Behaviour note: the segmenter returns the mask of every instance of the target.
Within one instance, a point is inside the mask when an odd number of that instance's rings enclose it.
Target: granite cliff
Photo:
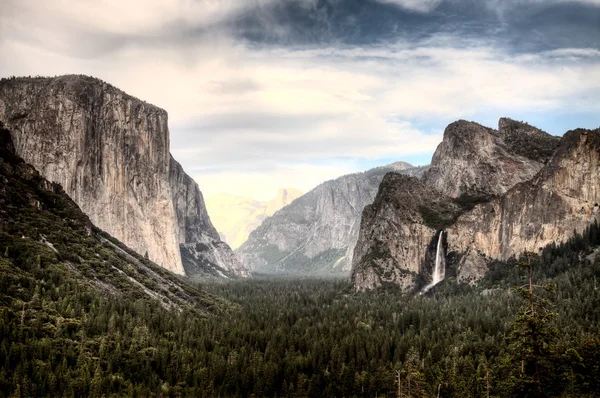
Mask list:
[[[559,144],[560,138],[552,136],[532,126],[505,118],[499,120],[498,131],[472,122],[461,120],[450,124],[445,130],[443,140],[434,153],[430,167],[425,177],[425,183],[440,192],[453,198],[485,199],[500,195],[518,183],[529,180],[540,170]]]
[[[581,232],[595,220],[599,221],[600,185],[600,130],[587,130],[579,129],[567,132],[563,137],[557,150],[547,164],[531,180],[516,185],[502,196],[487,203],[483,203],[458,218],[457,222],[448,229],[449,250],[463,255],[458,268],[460,280],[469,281],[477,279],[480,275],[476,269],[488,258],[507,259],[527,251],[537,252],[541,248],[553,242],[560,243],[572,236],[574,231]]]
[[[0,81],[0,118],[11,131],[17,154],[37,169],[48,180],[59,183],[95,224],[139,253],[175,273],[185,274],[185,267],[198,268],[196,263],[183,264],[181,250],[199,241],[210,241],[207,261],[212,265],[239,275],[245,270],[226,245],[222,245],[205,209],[202,195],[194,181],[185,173],[169,153],[168,117],[165,111],[131,96],[100,80],[84,76],[70,75],[53,78],[28,78],[4,79]],[[216,250],[223,263],[213,263]]]
[[[28,323],[38,322],[45,323],[48,330],[59,327],[65,320],[57,310],[57,304],[51,300],[39,302],[39,291],[52,293],[58,301],[77,290],[77,294],[83,294],[135,303],[139,301],[179,312],[186,310],[203,313],[217,310],[227,305],[225,300],[197,290],[183,280],[140,255],[95,226],[74,202],[66,194],[60,184],[46,180],[33,166],[27,164],[17,155],[9,132],[0,124],[0,249],[0,278],[4,287],[1,301],[5,311],[14,311],[17,307]]]
[[[433,157],[431,166],[422,181],[390,175],[384,179],[373,205],[365,208],[353,264],[352,276],[356,290],[371,289],[386,283],[396,284],[407,290],[421,286],[431,279],[432,256],[441,230],[446,231],[441,241],[452,272],[460,282],[472,282],[482,277],[491,258],[507,259],[527,251],[536,251],[549,243],[566,241],[575,231],[580,232],[598,216],[599,189],[598,183],[600,149],[598,131],[576,130],[566,133],[563,138],[555,137],[526,124],[502,118],[496,131],[471,122],[459,121],[449,125]]]
[[[426,273],[430,275],[432,270],[431,257],[431,243],[437,241],[437,230],[442,226],[453,222],[461,209],[452,199],[427,186],[419,179],[394,173],[388,173],[384,177],[374,202],[364,208],[359,236],[354,251],[351,277],[357,290],[369,290],[388,283],[398,285],[407,290],[413,287],[416,277]]]
[[[361,173],[348,175],[323,183],[275,213],[272,217],[265,219],[261,225],[251,233],[248,239],[236,252],[246,267],[252,271],[267,273],[294,273],[305,274],[349,273],[355,244],[358,237],[362,209],[374,199],[381,181],[386,172],[394,170],[411,175],[421,175],[426,168],[415,167],[403,162],[398,162],[391,165],[377,168]]]

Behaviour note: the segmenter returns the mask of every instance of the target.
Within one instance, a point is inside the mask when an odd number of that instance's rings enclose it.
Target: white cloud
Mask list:
[[[326,165],[316,165],[307,163],[284,166],[271,169],[268,175],[261,173],[250,173],[243,170],[227,171],[211,174],[202,174],[194,175],[205,198],[224,192],[240,196],[248,196],[258,200],[271,200],[276,195],[278,188],[285,187],[296,188],[306,193],[319,184],[327,180],[336,178],[343,175],[362,170],[351,164],[338,165],[334,164]]]
[[[418,12],[429,12],[435,9],[443,0],[375,0],[381,3],[394,4],[399,6],[405,9]]]
[[[0,75],[52,75],[68,73],[81,73],[98,76],[131,94],[169,110],[173,154],[198,181],[207,194],[229,191],[237,194],[270,197],[277,186],[294,186],[305,191],[323,180],[358,170],[360,159],[401,159],[409,155],[431,153],[441,139],[441,127],[432,131],[416,127],[423,121],[440,126],[459,118],[476,119],[479,114],[509,115],[513,112],[555,112],[575,105],[580,112],[600,112],[600,55],[597,49],[563,49],[513,57],[483,41],[461,49],[454,44],[465,42],[459,38],[439,37],[426,42],[366,47],[291,49],[249,48],[222,32],[182,42],[172,46],[130,44],[101,56],[84,57],[70,50],[70,44],[82,47],[103,44],[107,33],[140,35],[173,19],[210,21],[252,3],[229,1],[177,1],[178,6],[163,10],[163,1],[151,0],[135,7],[125,3],[124,7],[140,8],[137,15],[116,12],[119,2],[105,0],[97,11],[93,2],[78,2],[71,8],[62,0],[36,10],[31,0],[15,3],[10,14],[0,14]],[[77,34],[88,21],[89,13],[98,14],[90,23],[101,37],[86,36],[86,43]],[[61,27],[51,18],[58,14]]]
[[[69,29],[77,28],[111,33],[130,34],[149,32],[162,27],[166,24],[173,22],[198,26],[214,24],[233,13],[242,11],[252,7],[259,7],[275,0],[155,0],[133,1],[111,0],[55,0],[51,1],[39,0],[2,0],[6,3],[2,7],[4,19],[13,18],[19,18],[21,22],[28,21],[32,26],[36,24],[52,25],[56,28],[62,25]]]

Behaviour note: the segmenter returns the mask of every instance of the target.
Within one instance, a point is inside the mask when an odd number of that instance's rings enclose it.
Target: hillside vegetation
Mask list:
[[[367,293],[354,293],[349,280],[258,279],[206,284],[195,288],[134,253],[93,226],[57,185],[48,183],[11,152],[6,130],[0,137],[0,397],[72,396],[209,397],[315,396],[408,397],[541,397],[593,397],[600,391],[600,263],[594,250],[600,245],[600,229],[596,223],[561,246],[551,245],[529,260],[535,285],[535,312],[531,314],[527,291],[513,288],[527,284],[528,274],[516,261],[492,263],[489,274],[476,286],[460,285],[450,276],[424,296],[403,296],[394,286]]]
[[[138,255],[107,234],[97,229],[57,184],[50,183],[15,155],[9,132],[0,127],[0,396],[79,396],[94,395],[99,383],[106,383],[116,391],[133,391],[148,392],[170,381],[147,360],[152,356],[167,352],[186,336],[174,334],[188,329],[187,322],[196,322],[204,316],[231,307],[226,301],[200,291],[164,269]],[[169,359],[162,366],[166,369],[173,359],[178,365],[182,358]]]

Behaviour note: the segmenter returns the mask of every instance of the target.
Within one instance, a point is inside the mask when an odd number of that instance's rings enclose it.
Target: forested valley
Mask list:
[[[93,294],[82,285],[54,274],[58,267],[29,265],[15,249],[3,251],[1,280],[0,323],[0,395],[9,397],[50,396],[274,396],[405,397],[556,396],[573,397],[596,396],[600,390],[600,261],[594,258],[594,248],[600,244],[600,229],[596,225],[560,246],[553,245],[522,262],[493,263],[487,277],[476,286],[459,285],[450,277],[426,295],[404,296],[391,287],[368,293],[355,293],[346,280],[276,279],[254,279],[202,284],[199,289],[225,298],[231,304],[207,313],[188,309],[172,312],[147,299],[117,300],[109,296]],[[533,272],[535,312],[531,313],[528,292],[528,261]],[[9,266],[18,269],[18,279],[9,279]],[[20,305],[10,296],[18,293]]]

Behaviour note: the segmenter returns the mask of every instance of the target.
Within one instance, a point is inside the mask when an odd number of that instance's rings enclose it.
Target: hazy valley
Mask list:
[[[0,397],[449,397],[600,397],[600,43],[600,5],[597,1],[343,0],[273,0],[138,2],[44,2],[33,0],[0,3],[0,253]]]
[[[463,120],[449,125],[429,167],[417,167],[401,162],[328,181],[307,193],[281,189],[275,201],[263,202],[223,195],[210,199],[207,212],[200,190],[168,153],[168,131],[158,110],[92,78],[69,76],[52,79],[12,79],[0,81],[0,119],[7,121],[2,132],[2,241],[3,329],[2,390],[29,395],[118,393],[200,395],[349,395],[395,394],[410,382],[413,396],[428,396],[437,390],[447,396],[493,392],[501,396],[515,390],[534,395],[540,386],[566,394],[595,394],[594,370],[584,370],[599,354],[597,311],[582,308],[596,308],[599,240],[598,175],[600,168],[600,130],[570,130],[560,139],[524,123],[503,118],[496,130]],[[568,334],[543,336],[545,351],[528,360],[545,378],[511,382],[522,344],[538,344],[517,337],[531,332],[519,320],[519,300],[510,290],[525,275],[513,265],[524,252],[536,252],[526,260],[537,282],[555,286],[556,292],[537,298],[537,314],[522,312],[540,327],[551,328],[549,314],[559,315],[556,324]],[[257,226],[235,253],[221,240],[209,217],[211,211],[219,221],[222,238],[237,232],[238,243],[252,226]],[[167,242],[173,242],[181,256],[170,261]],[[143,174],[158,161],[166,174]],[[164,129],[163,145],[146,139],[158,136],[154,129]],[[555,375],[565,366],[578,381]],[[131,368],[144,369],[144,376],[132,378]],[[578,358],[563,353],[562,345],[578,352]],[[132,250],[108,234],[112,232],[136,249]],[[108,117],[91,109],[115,109]],[[32,371],[31,360],[47,364]],[[432,326],[431,322],[446,322],[443,329]],[[138,225],[133,236],[127,225]],[[479,380],[467,369],[478,369]],[[38,165],[40,175],[26,160]],[[152,148],[138,152],[141,144]]]
[[[248,238],[249,234],[260,225],[264,219],[271,216],[277,211],[302,195],[301,191],[293,188],[280,188],[275,198],[269,201],[258,201],[248,197],[241,197],[223,193],[208,198],[206,202],[207,208],[212,220],[222,239],[230,245],[234,250],[241,246]]]

